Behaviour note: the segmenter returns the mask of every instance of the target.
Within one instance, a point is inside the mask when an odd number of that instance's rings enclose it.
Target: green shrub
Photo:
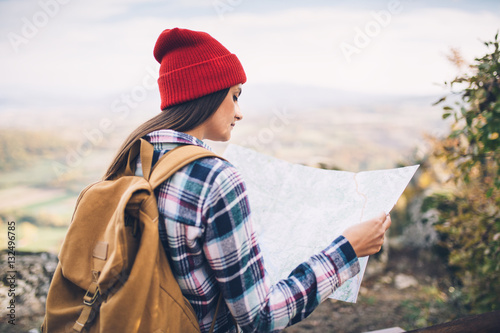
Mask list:
[[[439,220],[435,225],[440,237],[440,246],[446,250],[448,264],[461,286],[466,305],[473,314],[500,309],[500,242],[500,56],[498,33],[492,42],[485,42],[486,47],[494,50],[481,58],[475,59],[475,63],[469,67],[472,74],[465,74],[456,78],[447,85],[453,90],[458,85],[463,89],[454,93],[461,98],[452,104],[443,106],[443,118],[454,117],[450,135],[434,146],[434,157],[445,161],[447,169],[453,176],[454,184],[452,195],[445,196],[433,195],[429,202],[439,210]],[[437,104],[446,102],[446,98],[442,98]]]

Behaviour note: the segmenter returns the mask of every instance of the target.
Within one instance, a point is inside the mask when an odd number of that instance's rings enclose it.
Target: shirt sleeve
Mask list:
[[[250,208],[245,185],[238,171],[232,166],[223,169],[214,182],[204,206],[204,215],[206,224],[204,250],[205,255],[214,273],[229,309],[241,328],[246,332],[271,332],[278,331],[305,318],[324,300],[348,279],[356,275],[360,269],[357,257],[349,242],[341,236],[334,240],[330,245],[295,268],[287,278],[272,286],[264,268],[264,261],[252,226]]]

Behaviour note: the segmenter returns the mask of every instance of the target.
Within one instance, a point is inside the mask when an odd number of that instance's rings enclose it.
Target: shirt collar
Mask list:
[[[154,145],[156,149],[157,148],[162,149],[163,144],[190,144],[200,146],[213,152],[212,148],[199,139],[195,137],[185,133],[172,130],[168,129],[162,129],[150,133],[146,136],[148,141]]]

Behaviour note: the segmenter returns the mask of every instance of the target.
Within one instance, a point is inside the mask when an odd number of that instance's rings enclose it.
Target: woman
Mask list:
[[[305,318],[341,284],[359,272],[358,257],[374,254],[380,250],[386,229],[391,225],[390,217],[384,214],[347,230],[322,251],[297,267],[288,278],[272,286],[264,269],[264,263],[252,225],[251,213],[244,183],[239,173],[229,162],[216,158],[204,158],[187,165],[159,187],[157,197],[161,220],[159,224],[160,238],[182,292],[196,312],[202,332],[207,332],[215,320],[215,332],[232,332],[236,330],[233,318],[244,332],[263,332],[278,331]],[[156,42],[153,55],[160,64],[159,86],[162,112],[136,129],[126,141],[106,174],[107,179],[115,177],[126,161],[127,152],[137,139],[144,137],[155,147],[155,160],[178,145],[188,144],[197,145],[210,149],[202,140],[228,141],[235,124],[243,118],[238,105],[238,98],[246,81],[245,73],[237,57],[206,33],[175,28],[163,31]],[[224,300],[215,319],[214,314],[220,292]],[[141,170],[139,160],[137,170]]]

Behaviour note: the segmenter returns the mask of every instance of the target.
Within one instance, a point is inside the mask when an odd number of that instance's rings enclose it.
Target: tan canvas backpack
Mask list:
[[[59,254],[59,261],[47,296],[45,320],[42,326],[42,332],[56,333],[63,332],[199,332],[198,322],[193,309],[182,293],[171,271],[167,257],[159,240],[158,227],[158,210],[154,189],[176,172],[180,168],[197,159],[216,155],[201,147],[190,145],[180,146],[162,156],[152,170],[153,146],[142,138],[135,143],[128,156],[128,163],[121,177],[115,180],[100,181],[86,188],[79,196],[73,218]],[[133,161],[140,152],[144,177],[134,176]]]

